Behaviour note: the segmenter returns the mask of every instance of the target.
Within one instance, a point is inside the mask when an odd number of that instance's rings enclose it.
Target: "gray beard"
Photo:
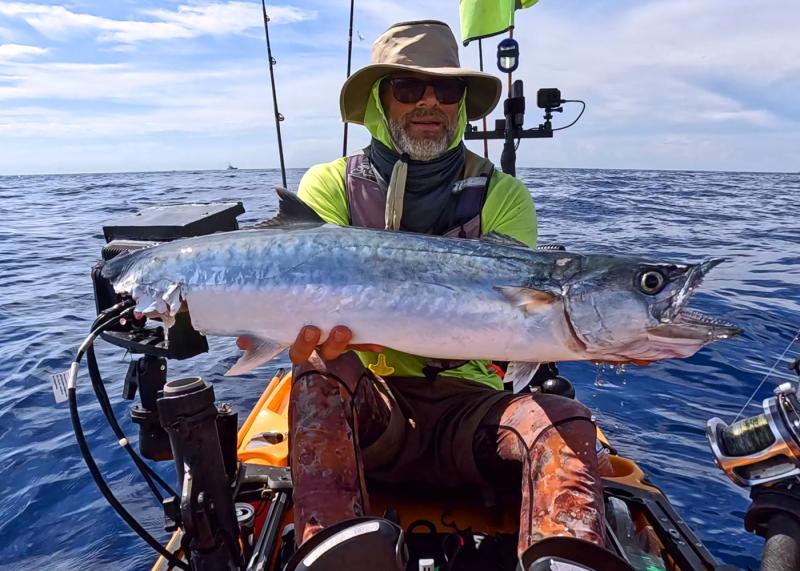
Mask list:
[[[446,152],[455,133],[455,129],[451,126],[447,125],[443,134],[440,138],[436,139],[423,138],[419,139],[412,138],[406,129],[405,120],[411,118],[407,116],[400,120],[390,120],[389,125],[390,133],[398,151],[408,154],[412,160],[421,161],[430,161],[440,157]]]

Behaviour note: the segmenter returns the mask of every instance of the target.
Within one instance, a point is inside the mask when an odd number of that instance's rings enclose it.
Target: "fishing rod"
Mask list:
[[[287,183],[281,134],[280,123],[284,120],[284,116],[279,112],[274,74],[274,66],[277,62],[272,55],[268,27],[268,23],[270,19],[267,13],[265,0],[262,0],[262,13],[267,46],[268,64],[273,102],[275,123],[277,134],[277,138],[282,180],[283,187],[287,189]]]
[[[351,74],[352,50],[353,25],[354,15],[354,0],[351,0],[350,5],[348,41],[347,73],[345,77],[349,78]],[[348,128],[348,124],[346,120],[344,124],[342,157],[347,155]]]
[[[709,420],[706,426],[706,436],[717,466],[736,484],[750,490],[751,504],[744,517],[744,528],[764,538],[765,543],[762,555],[761,569],[767,571],[780,571],[800,568],[800,488],[797,484],[800,479],[800,358],[795,359],[788,368],[798,375],[798,379],[782,383],[774,389],[772,396],[763,400],[761,413],[739,420],[744,411],[762,386],[800,337],[799,329],[782,353],[753,392],[730,425],[716,417]]]
[[[487,124],[487,120],[485,116],[482,118],[482,122],[484,137],[483,135],[484,158],[488,158],[488,139],[485,135],[488,129]],[[482,73],[484,70],[484,65],[482,43],[482,39],[478,39],[479,61],[479,69]]]

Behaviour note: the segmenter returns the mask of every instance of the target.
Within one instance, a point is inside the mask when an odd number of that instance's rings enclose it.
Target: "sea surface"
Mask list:
[[[579,398],[589,406],[620,452],[635,459],[718,559],[741,567],[756,566],[762,542],[743,530],[742,519],[749,502],[747,492],[735,486],[715,467],[705,441],[704,422],[714,415],[730,421],[777,361],[777,366],[757,395],[758,403],[779,383],[792,378],[786,366],[800,351],[797,343],[779,360],[800,326],[800,174],[769,174],[614,170],[522,169],[520,175],[537,201],[541,242],[559,242],[576,251],[638,253],[678,261],[721,256],[729,260],[712,272],[691,305],[739,324],[746,332],[741,338],[708,346],[690,359],[667,361],[619,372],[586,363],[563,364],[561,371],[575,382]],[[0,177],[0,569],[130,570],[148,569],[155,555],[106,504],[83,463],[71,428],[67,404],[55,404],[49,375],[67,369],[95,314],[89,273],[104,243],[101,227],[106,222],[151,205],[216,201],[243,201],[247,211],[239,220],[243,226],[273,215],[277,201],[271,189],[281,180],[277,171],[217,171]],[[84,428],[101,470],[122,502],[157,538],[166,539],[160,509],[105,422],[91,392],[85,370],[80,376],[79,401]],[[198,374],[213,382],[218,399],[233,403],[243,421],[281,360],[244,378],[222,377],[239,353],[229,340],[212,340],[212,352],[185,362],[170,363],[170,377]],[[116,413],[127,433],[135,440],[136,428],[128,418],[130,402],[120,399],[122,380],[131,356],[99,342],[98,357]],[[163,462],[156,469],[174,482],[174,466]],[[296,189],[302,170],[289,171],[289,186]],[[759,411],[755,403],[746,412]]]

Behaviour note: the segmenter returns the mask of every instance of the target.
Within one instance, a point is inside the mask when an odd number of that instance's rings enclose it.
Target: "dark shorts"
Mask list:
[[[383,380],[378,379],[374,385],[391,411],[388,427],[376,440],[362,450],[365,469],[369,478],[378,482],[395,483],[415,481],[443,485],[479,485],[485,482],[477,466],[473,451],[473,442],[476,430],[489,411],[499,402],[512,400],[514,396],[508,392],[496,390],[482,384],[458,378],[440,377],[433,380],[422,378],[390,377]]]

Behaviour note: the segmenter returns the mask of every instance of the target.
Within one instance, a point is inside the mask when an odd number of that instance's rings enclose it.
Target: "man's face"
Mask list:
[[[423,95],[417,102],[405,103],[396,98],[395,91],[404,87],[402,79],[435,80],[440,78],[420,73],[404,73],[391,76],[383,82],[381,92],[381,101],[388,120],[391,134],[400,151],[408,154],[412,159],[420,161],[430,161],[444,154],[452,141],[457,126],[459,101],[452,103],[441,103],[432,85],[425,86]]]

